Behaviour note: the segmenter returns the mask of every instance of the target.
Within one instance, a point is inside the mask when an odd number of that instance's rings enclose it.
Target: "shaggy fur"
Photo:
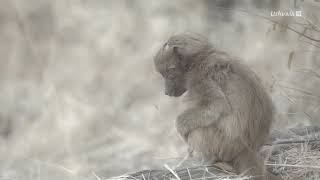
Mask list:
[[[189,146],[193,150],[201,153],[207,162],[213,163],[217,161],[222,161],[230,163],[240,173],[246,171],[257,177],[255,179],[280,179],[264,171],[263,160],[259,158],[258,152],[268,135],[271,124],[273,120],[273,104],[268,94],[261,84],[261,81],[252,70],[235,58],[213,47],[206,39],[194,34],[180,34],[171,37],[158,52],[154,59],[155,65],[158,72],[162,74],[166,81],[166,95],[179,97],[187,90],[187,101],[188,107],[183,113],[179,115],[175,122],[177,131]]]

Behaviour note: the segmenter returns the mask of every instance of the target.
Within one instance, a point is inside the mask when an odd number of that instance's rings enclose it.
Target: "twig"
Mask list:
[[[173,169],[177,169],[179,167],[190,157],[190,153],[188,152],[184,157]]]
[[[320,166],[316,166],[302,165],[297,165],[283,164],[271,164],[268,163],[264,165],[271,166],[277,166],[290,167],[305,168],[320,169]]]
[[[286,97],[290,103],[295,104],[297,104],[296,101],[289,97],[285,91],[285,90],[282,89],[280,85],[281,91],[280,89],[280,94]],[[307,116],[307,118],[311,121],[313,121],[312,115],[311,117],[308,113],[307,114],[304,110],[303,113],[303,114]]]
[[[143,175],[145,174],[142,174],[143,180],[146,180],[145,176]]]
[[[296,140],[284,140],[272,142],[273,143],[267,143],[263,145],[267,146],[280,145],[293,144],[308,143],[316,142],[320,142],[320,139],[303,140],[299,140],[295,139]]]
[[[316,78],[320,78],[320,74],[314,70],[309,68],[302,68],[298,69],[292,71],[303,73],[308,73],[312,75],[318,77]]]
[[[166,164],[164,164],[164,167],[172,174],[179,180],[181,180],[177,173],[173,170]]]
[[[300,88],[295,87],[291,87],[283,85],[279,83],[277,83],[278,85],[279,86],[283,88],[284,88],[300,92],[300,93],[305,94],[309,96],[320,98],[317,96],[313,95],[313,93]]]
[[[315,23],[308,19],[303,16],[302,17],[312,28],[314,30],[318,32],[320,32],[320,27],[315,24]]]
[[[94,175],[97,180],[101,180],[101,179],[94,171],[93,173],[92,171],[93,177]]]
[[[320,46],[311,42],[307,41],[299,40],[302,42],[306,43],[315,47],[320,48]]]
[[[190,172],[188,167],[187,169],[188,175],[190,180],[194,180],[192,178],[192,176]]]

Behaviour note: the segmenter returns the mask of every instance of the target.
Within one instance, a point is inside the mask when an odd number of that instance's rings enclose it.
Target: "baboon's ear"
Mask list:
[[[185,56],[179,51],[179,47],[175,47],[177,46],[173,47],[173,52],[177,58],[178,59],[178,63],[186,70],[188,69],[191,63],[191,59],[189,57]]]

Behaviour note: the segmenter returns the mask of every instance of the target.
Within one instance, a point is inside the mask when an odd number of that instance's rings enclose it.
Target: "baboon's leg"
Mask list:
[[[232,165],[237,172],[238,174],[243,173],[254,176],[255,178],[252,179],[259,180],[265,180],[264,176],[263,175],[263,169],[262,162],[258,162],[257,156],[255,152],[251,152],[247,150],[243,150],[232,162]]]
[[[265,171],[263,160],[258,153],[258,152],[248,150],[244,150],[232,161],[232,165],[235,170],[240,174],[240,173],[244,173],[254,177],[251,179],[258,180],[281,180],[280,176],[276,176],[266,170]]]

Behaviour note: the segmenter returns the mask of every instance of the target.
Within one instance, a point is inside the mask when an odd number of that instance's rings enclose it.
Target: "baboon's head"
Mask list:
[[[162,47],[155,56],[154,61],[156,70],[162,75],[165,80],[165,94],[169,96],[179,97],[185,92],[187,91],[186,86],[186,75],[190,69],[193,63],[197,60],[197,56],[201,54],[203,50],[208,49],[209,45],[207,41],[196,35],[184,34],[179,34],[171,37]]]

